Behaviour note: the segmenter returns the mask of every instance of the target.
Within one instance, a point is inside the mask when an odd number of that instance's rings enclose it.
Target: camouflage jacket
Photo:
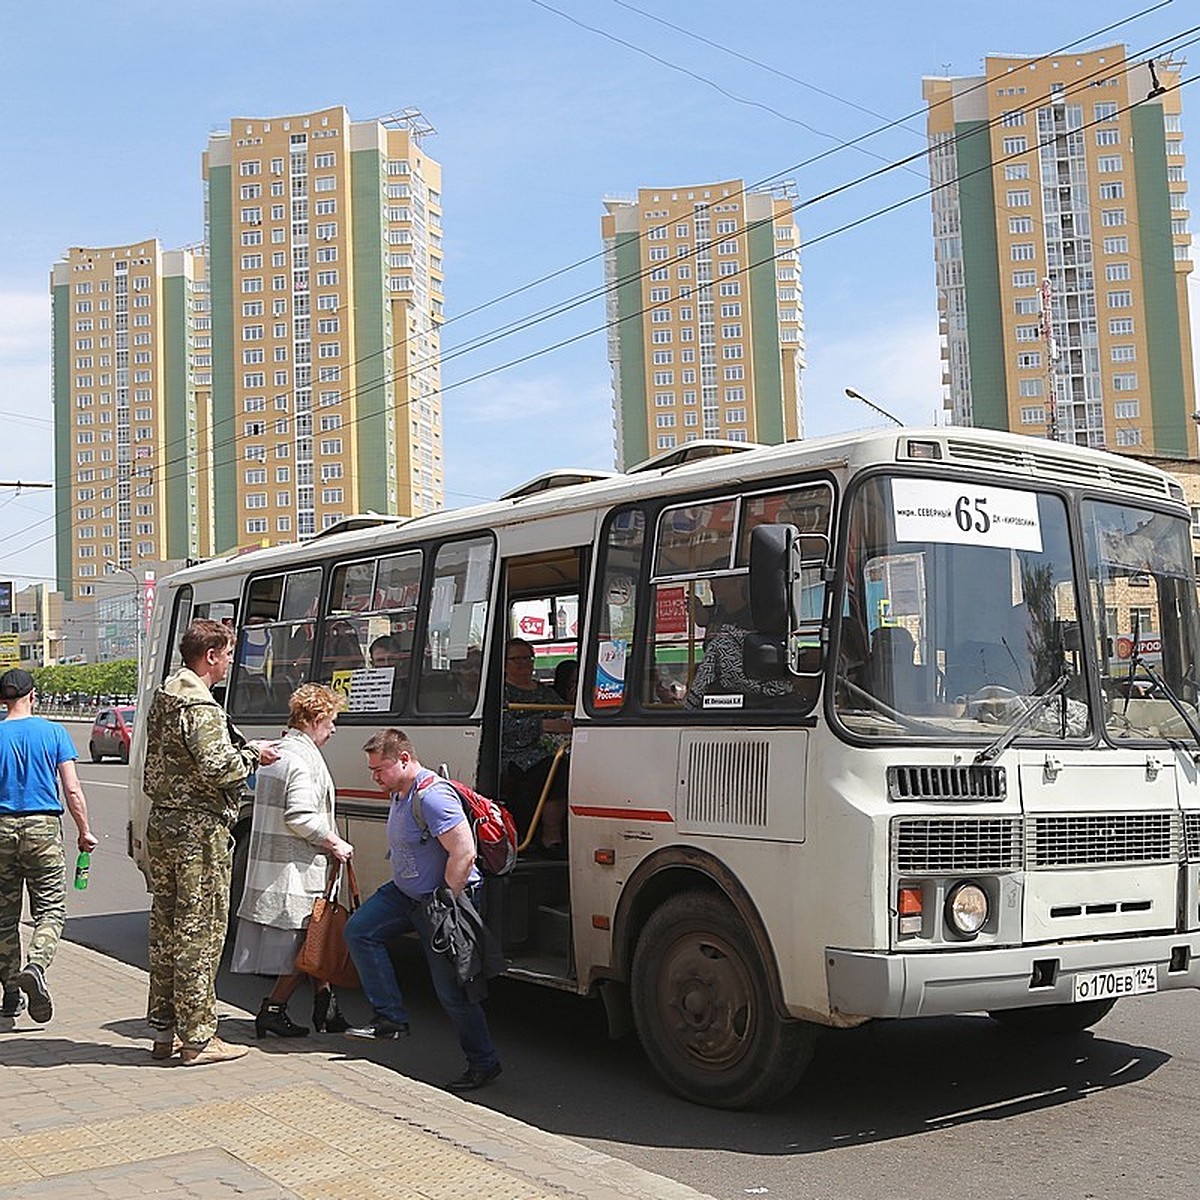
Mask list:
[[[202,679],[185,666],[167,679],[155,694],[147,720],[144,788],[153,809],[206,811],[223,818],[231,827],[235,823],[246,777],[257,768],[259,756],[218,705]]]

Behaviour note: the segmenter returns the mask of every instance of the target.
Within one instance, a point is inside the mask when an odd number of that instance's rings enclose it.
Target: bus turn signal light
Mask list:
[[[594,861],[599,865],[603,865],[608,866],[615,865],[615,849],[601,848],[594,851]]]
[[[899,919],[899,933],[904,934],[919,934],[922,928],[923,916],[923,900],[922,889],[917,886],[901,886],[898,891],[897,907]]]

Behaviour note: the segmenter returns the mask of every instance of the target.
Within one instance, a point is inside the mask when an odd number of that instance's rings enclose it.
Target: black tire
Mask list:
[[[636,1027],[647,1057],[667,1084],[687,1100],[716,1108],[737,1109],[766,1106],[791,1093],[810,1061],[820,1031],[816,1025],[781,1018],[773,1007],[766,971],[747,928],[730,903],[719,895],[694,890],[671,897],[650,916],[638,939],[633,961],[632,1000]]]
[[[129,746],[126,744],[122,744],[118,756],[121,763],[128,766],[130,754]]]
[[[103,755],[99,753],[94,742],[89,742],[89,752],[92,763],[100,763],[103,759]]]
[[[990,1011],[989,1015],[1007,1029],[1028,1036],[1059,1036],[1076,1034],[1093,1026],[1109,1014],[1116,1002],[1115,998],[1078,1003],[1038,1006],[1026,1008]]]

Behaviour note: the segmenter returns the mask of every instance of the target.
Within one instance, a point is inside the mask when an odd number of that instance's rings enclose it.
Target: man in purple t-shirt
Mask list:
[[[472,893],[480,882],[473,834],[454,788],[419,763],[410,739],[398,729],[388,729],[375,734],[364,746],[373,780],[391,796],[388,839],[393,876],[349,918],[345,930],[346,941],[374,1016],[371,1025],[346,1031],[349,1037],[395,1039],[409,1036],[409,1016],[387,947],[389,939],[415,930],[428,962],[437,997],[455,1029],[468,1063],[466,1073],[447,1084],[449,1091],[464,1092],[486,1086],[498,1077],[502,1068],[481,1005],[467,996],[448,957],[431,949],[428,926],[420,917],[423,901],[444,886],[455,896]],[[412,813],[412,799],[420,788],[426,831]]]

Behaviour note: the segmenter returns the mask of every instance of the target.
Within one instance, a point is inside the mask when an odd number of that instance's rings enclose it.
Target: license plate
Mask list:
[[[1073,1002],[1079,1002],[1121,998],[1125,996],[1157,992],[1157,967],[1152,964],[1076,974],[1073,979]]]

